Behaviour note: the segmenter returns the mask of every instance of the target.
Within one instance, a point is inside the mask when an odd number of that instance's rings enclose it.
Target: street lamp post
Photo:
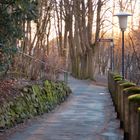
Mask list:
[[[125,68],[124,61],[124,50],[125,52],[124,47],[124,33],[127,27],[127,18],[128,16],[132,16],[133,15],[125,12],[120,12],[120,13],[113,15],[116,16],[117,16],[119,20],[119,25],[122,32],[122,76],[124,80],[125,76],[125,73],[124,68],[125,70],[124,66]]]

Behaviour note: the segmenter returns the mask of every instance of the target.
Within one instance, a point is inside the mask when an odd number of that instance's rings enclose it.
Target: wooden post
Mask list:
[[[123,96],[121,96],[123,93],[123,88],[124,90],[123,86],[119,85],[118,88],[118,102],[117,100],[118,104],[118,110],[120,122],[120,128],[123,128],[123,123],[121,111],[121,97]]]
[[[123,115],[124,119],[123,117],[124,123],[124,139],[127,140],[128,140],[129,136],[129,104],[128,97],[132,95],[136,94],[140,92],[140,88],[138,87],[131,87],[129,88],[125,90],[124,89],[123,100],[123,111],[124,109]]]
[[[138,139],[137,140],[140,138],[140,106],[138,109]]]
[[[138,123],[139,125],[138,120],[139,120],[138,117],[139,119],[138,109],[140,106],[140,94],[134,94],[136,95],[129,96],[128,101],[129,99],[129,139],[132,140],[137,140],[139,139],[138,134],[139,133],[140,133],[138,130],[138,126],[139,128]]]
[[[123,94],[124,94],[123,90],[129,87],[132,87],[136,85],[136,84],[126,81],[124,81],[124,82],[119,84],[118,87],[118,109],[120,121],[120,128],[123,128],[124,126],[123,122],[124,122],[123,118],[123,114],[124,110],[122,109],[124,109],[123,102]]]

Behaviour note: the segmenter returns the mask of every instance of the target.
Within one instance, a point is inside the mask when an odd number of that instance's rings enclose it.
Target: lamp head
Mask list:
[[[117,16],[119,20],[119,25],[121,30],[124,31],[126,30],[127,26],[127,18],[128,16],[132,16],[133,15],[125,12],[120,12],[120,13],[113,15],[116,16]]]

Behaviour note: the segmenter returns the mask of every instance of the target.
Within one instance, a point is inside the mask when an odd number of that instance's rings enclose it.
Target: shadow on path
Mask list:
[[[34,123],[21,130],[20,130],[11,136],[8,140],[123,140],[121,131],[119,128],[119,122],[116,118],[116,114],[115,114],[110,95],[105,87],[93,85],[90,81],[85,81],[77,80],[71,77],[70,77],[68,83],[72,89],[73,93],[65,103],[64,103],[51,113],[47,114],[45,114],[34,122]]]

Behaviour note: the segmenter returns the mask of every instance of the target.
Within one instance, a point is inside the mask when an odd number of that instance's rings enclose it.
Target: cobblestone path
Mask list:
[[[106,88],[101,86],[96,86],[92,85],[90,81],[85,81],[77,80],[73,78],[69,78],[69,84],[73,92],[73,94],[69,97],[67,101],[61,105],[51,113],[47,114],[45,114],[38,119],[32,124],[13,134],[8,140],[123,140],[122,133],[120,129],[119,128],[119,122],[116,118],[116,117],[110,96]]]

